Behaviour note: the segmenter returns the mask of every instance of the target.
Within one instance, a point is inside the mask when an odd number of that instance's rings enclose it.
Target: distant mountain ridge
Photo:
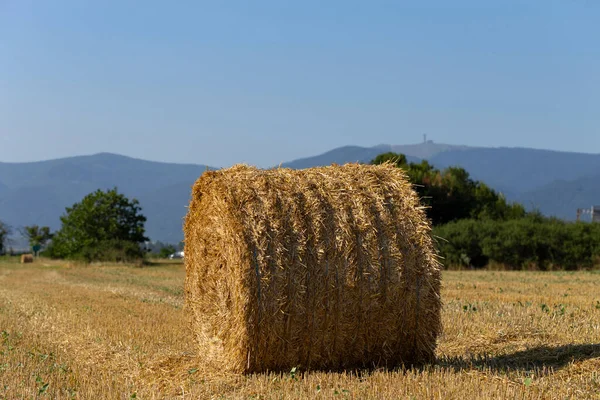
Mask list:
[[[395,145],[381,144],[373,147],[345,146],[337,148],[316,156],[299,159],[284,163],[282,166],[296,169],[327,165],[334,163],[341,164],[352,162],[368,163],[380,154],[387,152],[393,152],[405,154],[409,162],[417,162],[423,159],[428,159],[439,154],[449,151],[463,150],[472,148],[465,146],[460,146],[434,143],[433,141],[428,141],[420,144],[406,145]]]
[[[474,178],[485,182],[493,187],[499,188],[506,188],[513,192],[518,193],[530,191],[558,180],[574,180],[600,172],[600,155],[596,154],[561,152],[546,150],[519,148],[473,148],[464,150],[439,153],[429,160],[441,168],[453,165],[459,165],[469,171]]]
[[[390,146],[392,152],[400,153],[421,159],[426,159],[428,160],[433,157],[445,152],[452,151],[475,149],[477,148],[473,147],[458,145],[440,144],[436,143],[431,140],[429,140],[422,143],[407,145],[394,145]]]
[[[204,165],[166,163],[147,161],[109,153],[101,153],[96,155],[74,157],[30,163],[0,163],[0,181],[4,186],[0,188],[0,219],[14,227],[34,224],[50,226],[53,230],[61,227],[59,218],[65,211],[65,207],[70,206],[79,201],[86,195],[98,189],[109,189],[116,186],[121,193],[138,199],[148,220],[146,224],[147,236],[153,239],[175,243],[182,239],[181,227],[192,184],[208,167]]]
[[[280,166],[287,168],[300,169],[328,165],[333,163],[342,164],[351,162],[368,163],[378,155],[387,152],[392,151],[390,145],[380,145],[374,147],[368,148],[356,146],[344,146],[316,156],[299,159],[284,163]]]
[[[516,196],[515,200],[530,208],[537,208],[545,214],[556,216],[563,219],[572,220],[576,218],[576,212],[577,208],[589,209],[593,206],[600,206],[600,173],[583,177],[573,180],[559,180]],[[589,215],[584,215],[581,220],[589,221]]]
[[[65,207],[70,206],[92,191],[117,187],[121,193],[138,199],[147,218],[147,234],[151,239],[174,243],[183,239],[182,226],[193,182],[209,167],[201,164],[177,164],[148,161],[109,153],[29,163],[0,163],[0,219],[15,228],[30,224],[47,225],[56,230],[60,225],[59,217],[65,212]],[[466,169],[474,179],[481,180],[502,193],[510,200],[520,202],[529,208],[536,208],[545,214],[573,220],[577,208],[589,208],[592,204],[600,205],[600,154],[588,154],[517,148],[485,148],[440,144],[429,141],[424,143],[411,145],[345,146],[321,154],[284,163],[282,167],[301,168],[351,162],[368,163],[379,154],[390,151],[404,153],[410,162],[418,162],[424,158],[437,167],[460,166]]]
[[[442,144],[427,141],[423,143],[410,145],[381,145],[372,147],[347,146],[338,148],[317,156],[289,162],[283,166],[304,168],[328,164],[334,162],[341,164],[345,162],[368,162],[381,152],[392,151],[405,154],[410,162],[425,159],[438,168],[442,169],[451,166],[459,166],[465,168],[473,179],[482,181],[503,194],[509,201],[518,201],[530,209],[539,209],[542,213],[565,219],[573,219],[577,208],[588,208],[593,204],[600,204],[600,154],[593,154],[522,148],[492,148]]]

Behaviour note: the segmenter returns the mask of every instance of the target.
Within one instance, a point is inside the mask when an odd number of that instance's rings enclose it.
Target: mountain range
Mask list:
[[[101,153],[95,155],[74,157],[47,161],[27,163],[0,163],[0,220],[15,228],[33,224],[50,226],[54,230],[60,227],[60,216],[65,212],[65,208],[79,201],[86,195],[98,189],[110,189],[114,187],[129,197],[138,199],[147,218],[146,228],[147,234],[152,239],[175,244],[182,239],[181,226],[182,218],[186,211],[191,185],[208,167],[204,165],[166,163],[146,161],[108,153]]]
[[[33,224],[50,226],[54,230],[60,227],[60,217],[67,207],[79,201],[87,194],[98,189],[116,188],[124,194],[138,199],[148,219],[146,225],[147,235],[153,240],[172,243],[182,240],[182,222],[193,183],[209,166],[198,164],[178,164],[147,161],[109,153],[29,163],[0,163],[0,220],[15,228]],[[379,154],[390,151],[406,154],[409,161],[417,162],[425,158],[436,167],[460,166],[466,169],[473,179],[480,180],[505,195],[508,200],[522,203],[529,209],[539,209],[543,214],[574,220],[577,208],[587,208],[600,202],[600,154],[577,153],[521,148],[491,148],[448,145],[428,141],[420,144],[406,145],[379,145],[372,147],[346,146],[337,148],[323,154],[284,163],[281,167],[300,168],[351,162],[369,162]]]

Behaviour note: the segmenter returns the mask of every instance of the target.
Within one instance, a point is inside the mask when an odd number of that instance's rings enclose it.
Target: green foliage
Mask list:
[[[175,247],[172,245],[168,245],[162,248],[161,248],[158,254],[158,257],[161,258],[166,258],[177,251]]]
[[[490,262],[502,264],[513,269],[535,268],[540,270],[561,269],[569,270],[592,267],[600,257],[600,224],[566,222],[551,218],[543,218],[536,214],[523,218],[503,221],[493,220],[478,220],[470,219],[453,222],[434,228],[433,233],[438,239],[438,248],[446,266],[455,265],[481,267]]]
[[[399,167],[403,167],[407,165],[407,160],[405,155],[403,154],[391,152],[387,152],[379,155],[373,160],[372,160],[371,164],[379,165],[384,163],[389,162]]]
[[[406,158],[403,154],[389,152],[379,155],[373,160],[371,164],[380,164],[390,162],[405,170],[409,179],[413,184],[424,205],[428,206],[427,214],[434,226],[457,220],[469,218],[482,219],[507,219],[520,218],[526,215],[524,208],[518,204],[509,204],[504,197],[493,190],[483,183],[478,181],[473,181],[465,169],[457,167],[450,167],[442,171],[435,168],[425,160],[418,163],[407,163]]]
[[[4,254],[6,252],[6,248],[8,240],[8,238],[12,231],[10,227],[6,224],[1,221],[0,222],[0,254]]]
[[[150,257],[162,258],[166,258],[177,251],[176,245],[160,242],[162,241],[156,241],[154,242],[149,242],[145,243],[145,248],[148,253]]]
[[[124,240],[113,239],[109,240],[103,240],[99,241],[93,246],[86,247],[82,248],[80,252],[70,258],[79,259],[88,262],[95,261],[128,262],[137,261],[143,258],[144,254],[138,243]]]
[[[47,252],[51,257],[60,258],[80,259],[88,262],[96,260],[107,261],[130,261],[142,258],[144,254],[139,244],[147,240],[144,234],[144,224],[147,218],[140,213],[141,209],[137,200],[130,200],[123,195],[118,193],[116,188],[105,192],[100,190],[86,196],[82,201],[66,209],[66,213],[61,217],[62,227],[55,235]]]
[[[481,245],[481,237],[487,233],[487,229],[489,225],[488,221],[463,220],[433,228],[433,235],[438,238],[438,250],[443,259],[445,265],[455,265],[481,267],[485,266],[489,261],[489,257],[484,254]]]
[[[34,225],[30,226],[26,226],[21,229],[21,234],[28,238],[31,247],[38,245],[44,247],[53,236],[48,226],[39,227],[38,225]]]

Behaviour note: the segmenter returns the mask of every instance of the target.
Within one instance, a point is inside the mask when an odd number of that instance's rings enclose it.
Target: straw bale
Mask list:
[[[21,264],[29,263],[33,263],[34,259],[33,255],[31,254],[22,254],[20,260]]]
[[[236,373],[287,370],[292,367],[333,370],[353,368],[423,364],[433,361],[437,337],[441,330],[440,268],[430,235],[430,225],[415,193],[402,170],[390,165],[379,166],[347,164],[301,170],[279,169],[262,170],[242,165],[217,171],[207,171],[195,183],[185,225],[186,304],[201,356],[208,366]]]

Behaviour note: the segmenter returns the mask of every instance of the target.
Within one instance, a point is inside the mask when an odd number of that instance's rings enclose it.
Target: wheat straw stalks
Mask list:
[[[424,363],[433,361],[437,337],[441,329],[440,268],[429,232],[430,226],[417,196],[401,170],[390,165],[377,166],[348,164],[302,170],[280,169],[263,170],[243,165],[217,171],[206,171],[195,184],[185,224],[186,302],[194,334],[206,363],[222,370],[245,373],[301,367],[308,369],[335,369]]]

